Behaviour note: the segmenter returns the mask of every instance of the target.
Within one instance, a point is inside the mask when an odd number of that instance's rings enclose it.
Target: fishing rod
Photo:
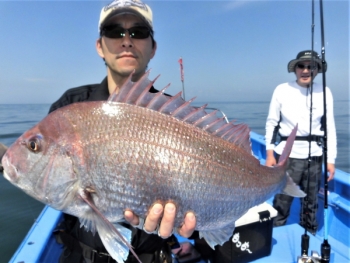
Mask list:
[[[323,5],[322,0],[320,0],[320,14],[321,36],[321,57],[322,65],[321,69],[322,73],[323,95],[323,111],[322,126],[324,130],[323,145],[323,153],[324,175],[324,240],[321,246],[321,257],[317,252],[313,251],[311,257],[307,257],[309,245],[309,237],[306,231],[306,225],[305,228],[305,232],[302,236],[302,256],[298,258],[298,263],[305,262],[315,262],[330,263],[330,257],[331,247],[328,241],[328,196],[327,155],[328,150],[327,147],[327,122],[326,95],[326,80],[325,71],[326,65],[325,56],[324,33]],[[312,0],[312,53],[314,52],[313,48],[314,39],[313,41],[314,27],[314,0]],[[312,55],[311,65],[314,66],[314,59]],[[312,88],[312,81],[311,83],[311,90]],[[313,71],[310,72],[313,74]]]
[[[312,0],[312,9],[311,7],[312,12],[311,35],[311,81],[310,86],[306,87],[308,92],[310,88],[310,103],[309,110],[310,108],[309,121],[309,126],[308,147],[309,145],[308,154],[307,182],[306,191],[307,195],[309,191],[310,178],[311,158],[311,144],[312,124],[312,120],[313,98],[313,84],[315,64],[314,51],[314,26],[315,28],[314,19],[314,0]],[[307,217],[309,213],[308,210],[309,196],[308,198],[308,194],[305,198],[301,205],[301,210],[302,218],[304,226],[304,233],[301,237],[301,258],[308,258],[309,242],[310,237],[307,233]],[[317,195],[317,193],[314,194]]]
[[[183,60],[181,56],[178,61],[180,65],[180,74],[182,85],[182,92],[183,96],[182,96],[184,100],[186,100],[185,97],[184,79],[184,73],[183,64]]]
[[[327,113],[326,104],[327,106],[326,99],[326,78],[325,69],[326,65],[325,56],[324,31],[323,7],[323,2],[324,1],[320,0],[320,11],[321,33],[321,41],[322,49],[321,47],[322,67],[322,72],[323,94],[323,105],[324,113],[323,117],[324,137],[323,147],[324,165],[324,240],[321,246],[321,262],[330,262],[330,255],[331,247],[328,241],[328,191],[327,160],[328,154],[327,156],[328,151],[327,144],[328,137],[327,136]]]

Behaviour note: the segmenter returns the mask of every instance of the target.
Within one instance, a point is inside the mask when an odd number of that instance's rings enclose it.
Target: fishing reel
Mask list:
[[[299,256],[297,262],[298,263],[320,263],[322,262],[321,260],[321,256],[317,253],[319,252],[313,251],[312,250],[311,256],[305,255]]]

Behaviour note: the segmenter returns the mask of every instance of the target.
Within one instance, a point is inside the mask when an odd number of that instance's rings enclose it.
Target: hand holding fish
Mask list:
[[[266,153],[266,160],[265,165],[268,166],[275,166],[277,164],[276,160],[274,156],[274,151],[272,150],[267,150]]]
[[[167,203],[165,206],[163,212],[163,205],[159,203],[155,203],[150,210],[148,215],[145,220],[143,226],[140,227],[147,232],[150,233],[155,231],[159,236],[163,238],[167,238],[172,235],[175,224],[176,210],[176,206],[172,203]],[[192,212],[188,212],[185,217],[184,222],[177,232],[184,237],[190,237],[195,229],[196,222],[194,214]],[[136,226],[140,224],[140,218],[137,216],[130,210],[125,210],[124,215],[125,219],[132,225]]]

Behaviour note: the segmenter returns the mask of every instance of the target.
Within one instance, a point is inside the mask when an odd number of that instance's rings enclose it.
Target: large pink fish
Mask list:
[[[147,92],[154,83],[147,80],[148,73],[139,81],[133,84],[129,79],[118,94],[112,94],[108,101],[75,103],[52,112],[39,123],[20,137],[7,151],[2,161],[5,178],[31,196],[54,208],[78,217],[87,230],[97,231],[110,254],[119,262],[124,261],[129,252],[130,231],[117,224],[123,219],[124,209],[130,209],[143,218],[154,201],[161,200],[165,202],[171,200],[177,204],[177,215],[176,226],[180,225],[187,210],[195,211],[197,223],[196,228],[212,247],[227,241],[233,232],[235,220],[242,216],[248,209],[265,201],[277,193],[284,193],[298,197],[306,196],[285,173],[285,165],[294,140],[296,128],[291,136],[277,166],[273,168],[262,166],[251,152],[248,126],[240,124],[227,123],[213,113],[207,114],[204,108],[195,108],[181,98],[179,94],[173,97],[166,96],[161,92],[154,94]]]

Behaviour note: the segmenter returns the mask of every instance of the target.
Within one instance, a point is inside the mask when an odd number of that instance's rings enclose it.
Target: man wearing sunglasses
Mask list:
[[[307,229],[311,233],[315,235],[318,227],[317,219],[318,195],[322,172],[322,154],[323,156],[322,143],[324,134],[323,119],[324,112],[323,105],[323,86],[312,81],[317,76],[318,72],[326,72],[327,68],[327,64],[322,62],[317,53],[313,51],[307,50],[298,53],[297,57],[289,62],[288,67],[288,72],[294,72],[296,77],[296,81],[280,84],[274,91],[271,101],[266,124],[266,146],[267,152],[266,165],[271,167],[275,165],[285,145],[286,139],[290,134],[293,128],[298,125],[297,137],[292,149],[288,163],[287,172],[297,185],[299,185],[303,191],[307,193],[307,197],[301,200],[300,225]],[[335,161],[337,153],[336,144],[336,132],[333,111],[333,98],[330,89],[326,86],[327,137],[328,151],[327,161],[328,181],[333,179],[335,171]],[[289,196],[277,194],[274,199],[273,206],[279,212],[274,221],[274,226],[281,226],[286,224],[293,198]],[[276,135],[279,134],[281,141],[276,145]]]
[[[100,84],[87,85],[71,89],[65,92],[59,100],[52,104],[50,111],[78,101],[92,101],[107,100],[110,94],[121,87],[130,74],[134,71],[132,81],[136,81],[145,73],[148,63],[155,55],[157,44],[154,38],[152,19],[152,12],[149,6],[138,0],[116,0],[103,8],[100,15],[99,28],[100,37],[96,42],[97,53],[105,61],[107,76]],[[124,217],[132,226],[132,245],[142,262],[155,262],[154,254],[160,250],[167,239],[172,235],[173,231],[176,212],[175,204],[168,203],[164,206],[157,202],[151,207],[147,217],[143,219],[138,217],[131,211],[125,211]],[[84,230],[76,218],[65,214],[65,220],[60,225],[57,237],[59,241],[65,245],[64,250],[60,258],[60,262],[85,262],[89,263],[96,262],[115,262],[109,255],[98,236]],[[193,232],[196,222],[194,213],[190,212],[186,215],[183,226],[177,230],[180,235],[188,238]],[[136,262],[131,253],[126,262]],[[150,92],[155,93],[159,91],[151,87]]]

